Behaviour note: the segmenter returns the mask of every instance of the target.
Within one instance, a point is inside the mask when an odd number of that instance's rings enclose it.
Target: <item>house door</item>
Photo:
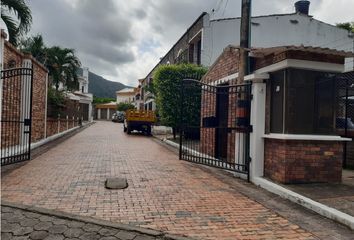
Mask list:
[[[215,133],[215,158],[220,159],[227,159],[228,137],[228,122],[229,100],[229,87],[227,86],[221,86],[217,88],[216,93],[216,119],[218,124],[217,125]]]

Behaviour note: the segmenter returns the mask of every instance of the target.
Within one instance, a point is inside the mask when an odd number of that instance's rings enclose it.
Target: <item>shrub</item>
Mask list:
[[[133,104],[129,103],[120,102],[122,103],[117,104],[117,110],[120,111],[125,111],[129,109],[135,109],[135,106]]]
[[[191,64],[182,64],[178,65],[160,65],[154,73],[153,82],[153,87],[155,91],[157,108],[162,124],[172,127],[174,130],[174,135],[182,117],[184,122],[186,122],[199,125],[200,121],[200,105],[201,91],[191,91],[183,94],[193,94],[193,99],[195,99],[195,104],[188,103],[188,108],[183,112],[183,116],[181,116],[181,103],[182,105],[181,92],[182,80],[188,78],[200,80],[207,70],[206,68]]]

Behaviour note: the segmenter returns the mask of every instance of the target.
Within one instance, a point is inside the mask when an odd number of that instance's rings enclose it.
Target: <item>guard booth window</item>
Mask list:
[[[272,133],[298,134],[310,134],[331,135],[335,135],[335,109],[336,101],[335,95],[336,91],[335,82],[335,75],[330,73],[296,69],[288,69],[271,74],[271,130]]]

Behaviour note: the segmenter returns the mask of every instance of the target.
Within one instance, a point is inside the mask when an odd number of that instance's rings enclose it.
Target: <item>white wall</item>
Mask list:
[[[134,98],[134,94],[135,95],[133,92],[131,95],[121,95],[117,94],[117,104],[122,102],[129,103],[133,102]]]
[[[331,48],[339,50],[354,51],[353,46],[353,38],[348,37],[348,31],[336,27],[319,21],[305,15],[296,14],[288,15],[257,17],[252,18],[252,33],[251,35],[252,47],[270,47],[292,45],[297,45],[314,46],[326,48]],[[217,58],[222,52],[224,48],[231,44],[235,45],[239,45],[240,33],[240,18],[227,20],[211,21],[205,24],[203,31],[203,35],[202,64],[206,66],[212,65]],[[347,69],[353,69],[353,59],[348,59]],[[297,23],[291,23],[297,20]]]

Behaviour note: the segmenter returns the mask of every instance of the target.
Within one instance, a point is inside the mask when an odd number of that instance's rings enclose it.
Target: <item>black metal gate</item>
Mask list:
[[[354,71],[342,74],[337,77],[337,108],[336,129],[338,134],[343,137],[352,139],[352,141],[346,142],[344,143],[343,154],[343,168],[354,168]]]
[[[1,71],[1,82],[2,86],[1,99],[1,115],[0,119],[1,125],[1,166],[24,161],[30,159],[31,131],[32,101],[32,88],[33,70],[30,68],[15,68]]]
[[[180,108],[180,159],[196,163],[224,169],[244,174],[249,178],[249,165],[250,161],[249,148],[250,143],[249,134],[251,132],[250,119],[251,84],[233,85],[227,85],[227,84],[215,86],[205,84],[199,81],[187,79],[182,81]]]

